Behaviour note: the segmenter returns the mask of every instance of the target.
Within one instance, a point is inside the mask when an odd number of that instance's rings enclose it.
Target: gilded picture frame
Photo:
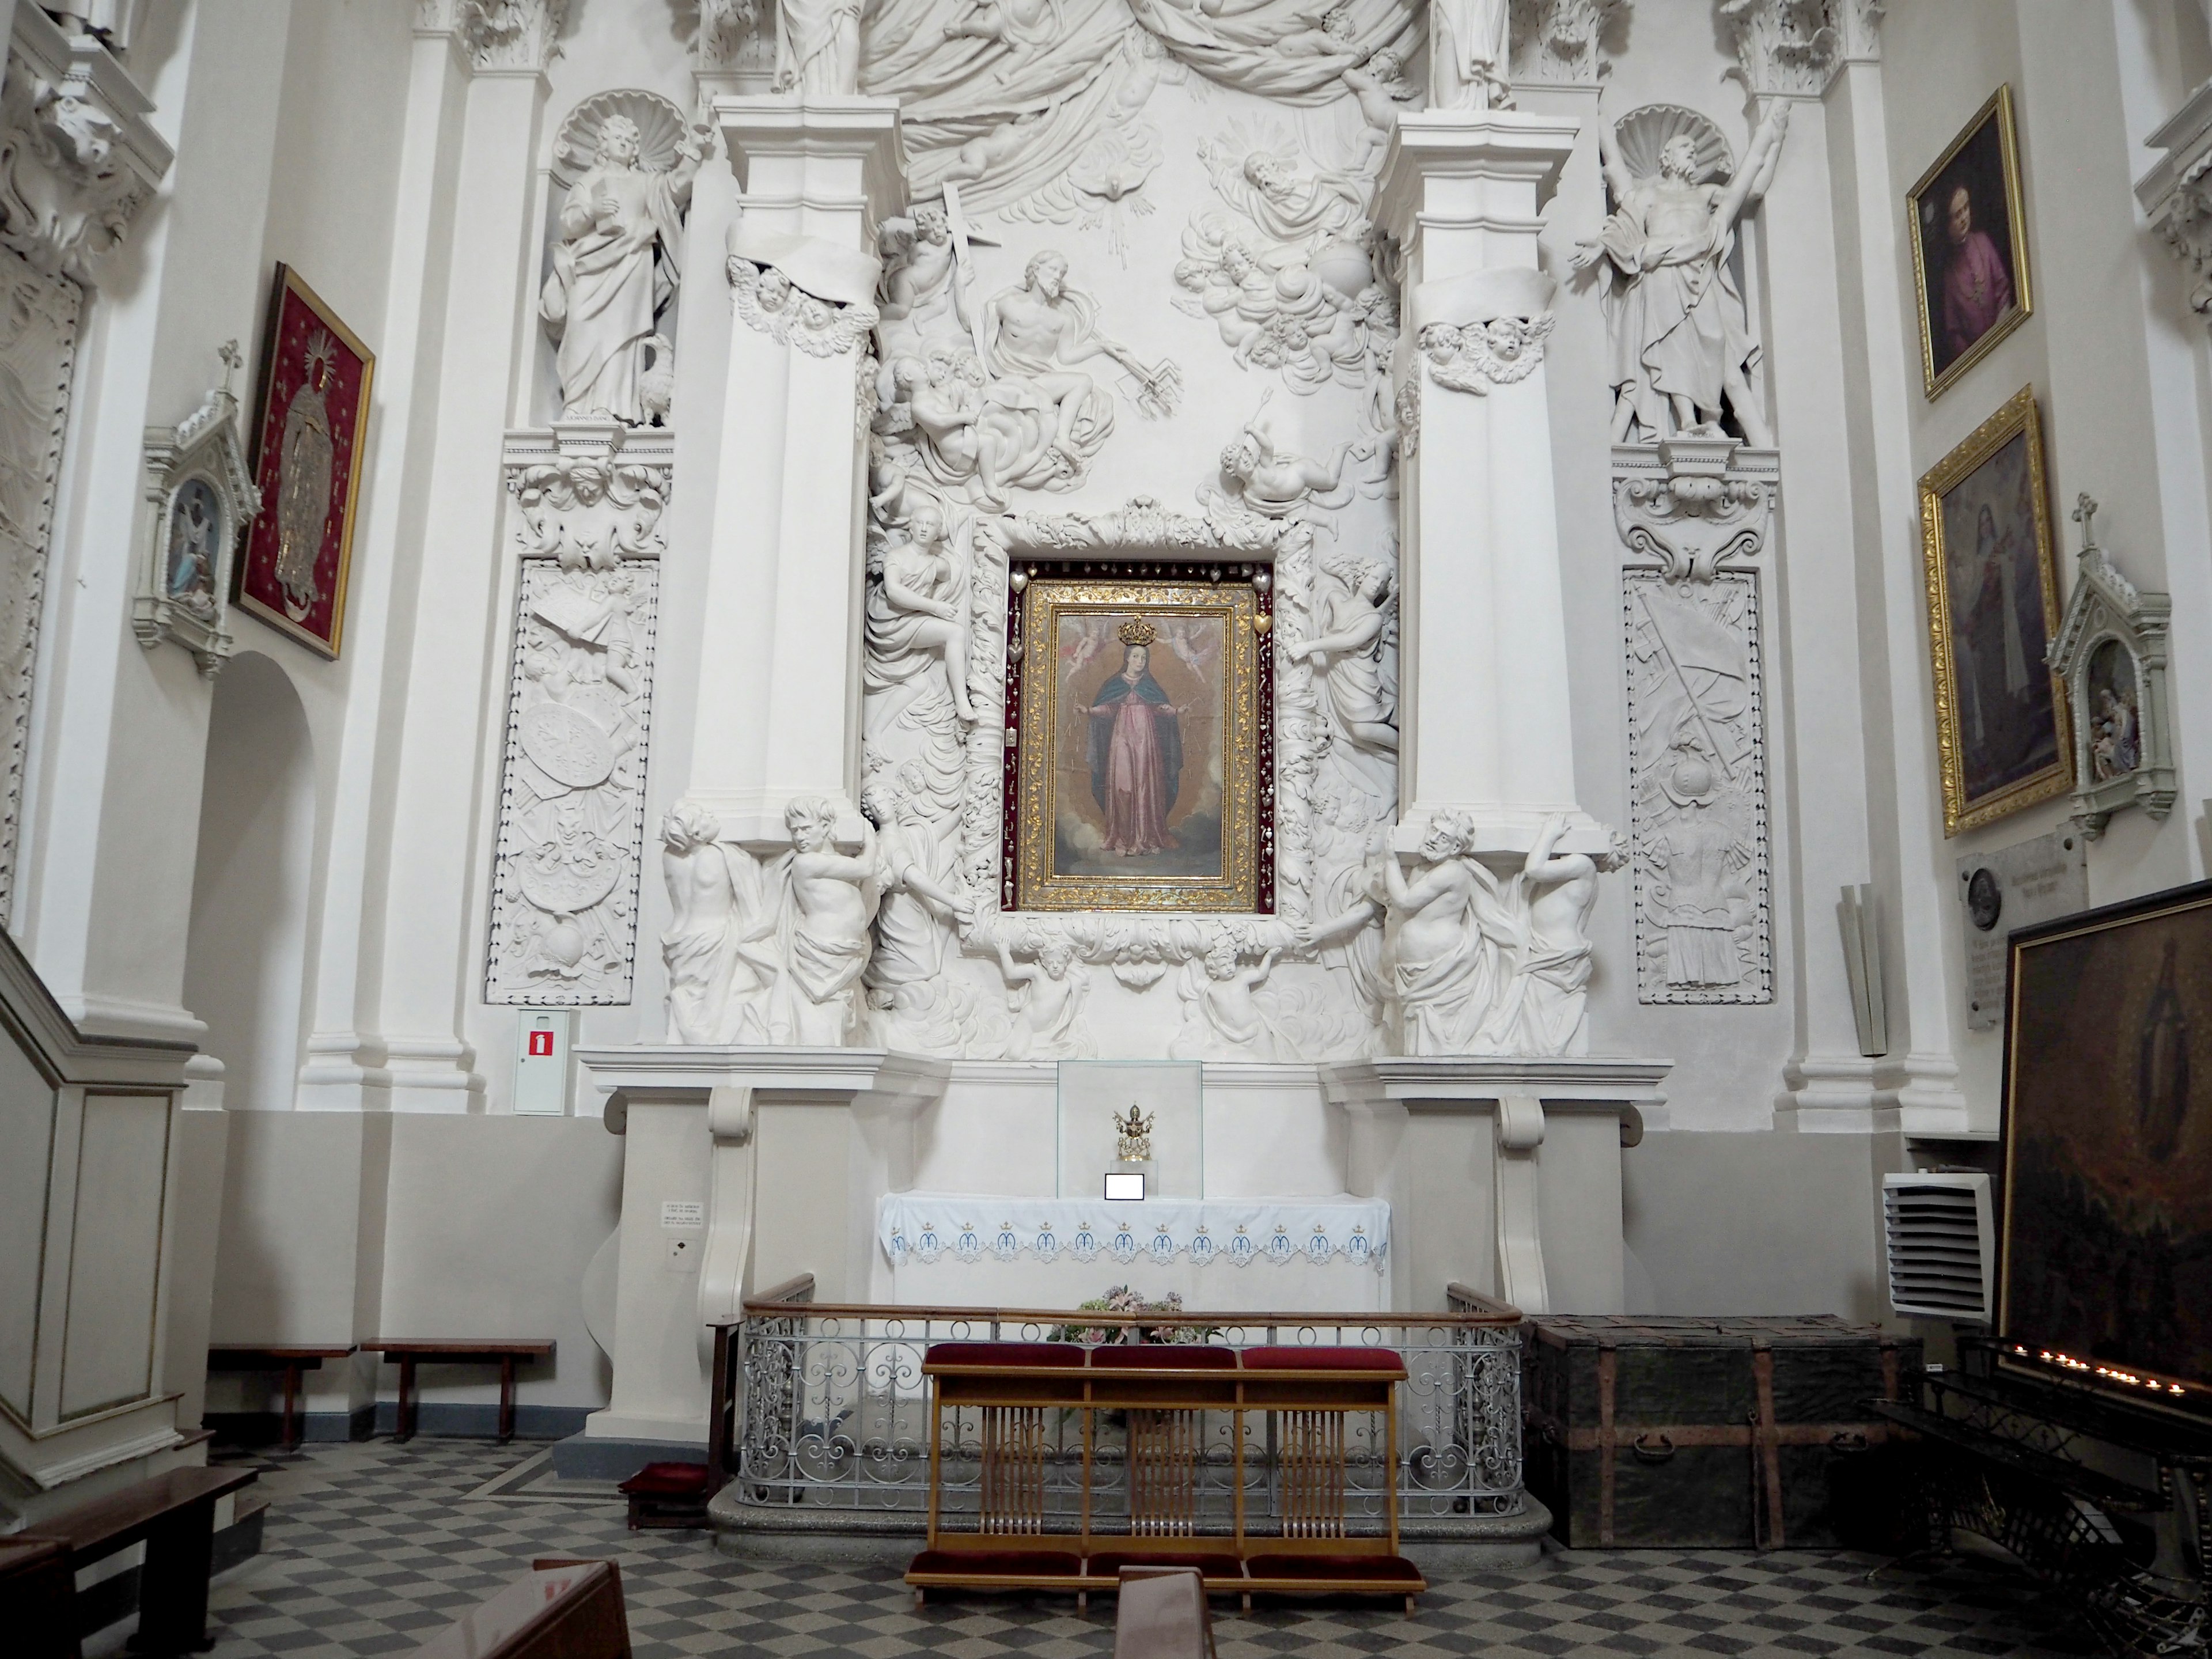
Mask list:
[[[2033,290],[2014,115],[2009,84],[2001,84],[1907,193],[1908,239],[1911,246],[1926,398],[1933,400],[1957,381],[2033,314]]]
[[[2070,792],[2075,782],[2075,757],[2066,688],[2045,657],[2061,618],[2039,415],[2032,386],[2021,389],[1918,482],[1923,560],[1945,830],[1949,837]]]
[[[1127,562],[1029,574],[1010,601],[1009,725],[1012,733],[1005,851],[1014,876],[1012,908],[1034,911],[1272,912],[1273,787],[1268,583],[1188,568]]]
[[[277,264],[264,335],[253,437],[253,470],[262,503],[233,569],[232,605],[322,657],[336,659],[341,651],[374,380],[375,356],[293,269]]]

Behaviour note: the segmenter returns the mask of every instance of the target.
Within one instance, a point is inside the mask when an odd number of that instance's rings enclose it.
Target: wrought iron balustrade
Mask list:
[[[1401,1519],[1412,1523],[1521,1514],[1520,1313],[1452,1285],[1451,1310],[1442,1314],[1141,1313],[812,1304],[810,1278],[747,1301],[733,1342],[726,1342],[732,1495],[744,1507],[923,1515],[928,1504],[930,1393],[921,1366],[932,1344],[951,1341],[1188,1341],[1237,1348],[1272,1346],[1388,1347],[1401,1355],[1410,1374],[1397,1399],[1397,1444],[1382,1446],[1382,1414],[1355,1416],[1347,1425],[1352,1516],[1381,1520],[1386,1482],[1395,1481]],[[1205,1412],[1195,1426],[1196,1528],[1226,1527],[1235,1494],[1237,1434],[1246,1436],[1242,1462],[1247,1515],[1283,1520],[1283,1476],[1296,1454],[1277,1445],[1273,1415]],[[1073,1518],[1080,1488],[1081,1432],[1074,1413],[1048,1413],[1036,1428],[1046,1438],[1046,1514]],[[973,1410],[945,1411],[944,1502],[957,1511],[979,1506],[982,1421]],[[1129,1507],[1130,1443],[1138,1444],[1135,1480],[1146,1480],[1141,1421],[1093,1447],[1103,1473],[1091,1482],[1095,1521]]]

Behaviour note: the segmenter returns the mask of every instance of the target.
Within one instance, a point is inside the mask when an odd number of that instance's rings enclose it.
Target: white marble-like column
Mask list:
[[[840,808],[840,838],[857,842],[866,415],[863,380],[876,280],[875,226],[904,201],[896,103],[860,98],[801,103],[788,98],[726,97],[713,106],[742,191],[738,218],[729,240],[731,292],[738,317],[731,330],[702,628],[715,645],[702,660],[688,782],[683,791],[714,813],[728,838],[761,846],[788,844],[782,812],[793,799],[825,796]]]
[[[481,1109],[485,1085],[462,1024],[481,965],[483,824],[495,807],[478,737],[503,699],[501,653],[485,647],[503,632],[499,614],[504,568],[502,450],[527,333],[516,322],[534,313],[538,263],[530,198],[549,87],[550,36],[478,45],[467,97],[454,208],[453,269],[465,276],[450,289],[443,325],[444,357],[426,531],[436,556],[424,560],[414,602],[404,729],[394,777],[380,1009],[392,1109],[459,1112]]]
[[[1405,249],[1406,327],[1395,370],[1404,432],[1401,519],[1402,611],[1399,850],[1413,850],[1435,811],[1458,809],[1474,816],[1480,854],[1525,854],[1547,814],[1569,815],[1564,852],[1607,853],[1609,836],[1577,805],[1565,617],[1542,337],[1548,333],[1555,283],[1539,269],[1540,211],[1573,148],[1579,124],[1571,118],[1518,112],[1445,111],[1402,115],[1393,132],[1378,187],[1375,218]],[[1502,318],[1528,337],[1520,358],[1503,373],[1475,365],[1475,353],[1441,364],[1423,349],[1423,331],[1435,325],[1475,334]]]

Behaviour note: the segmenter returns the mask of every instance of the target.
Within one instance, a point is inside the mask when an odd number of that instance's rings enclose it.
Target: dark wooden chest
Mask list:
[[[1658,1546],[1776,1548],[1834,1545],[1855,1473],[1850,1465],[1887,1437],[1866,1401],[1898,1398],[1921,1365],[1921,1342],[1826,1315],[1782,1318],[1560,1316],[1532,1320],[1523,1359],[1526,1485],[1553,1511],[1554,1535],[1570,1547]]]

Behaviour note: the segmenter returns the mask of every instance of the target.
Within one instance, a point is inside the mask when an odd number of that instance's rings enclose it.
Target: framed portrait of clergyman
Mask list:
[[[1062,575],[1048,565],[1024,574],[1010,606],[1009,701],[1018,711],[1006,838],[1014,880],[1012,908],[1036,910],[1198,910],[1260,913],[1273,910],[1271,653],[1263,645],[1273,622],[1267,584],[1253,568],[1127,562],[1088,564]]]
[[[1927,397],[1940,395],[2033,313],[2032,291],[2017,144],[2009,86],[2002,85],[1907,193]]]
[[[276,271],[264,346],[252,463],[262,505],[234,571],[233,604],[325,658],[339,654],[374,367],[374,355],[293,270],[280,264]]]
[[[2039,421],[2033,387],[2023,388],[1919,482],[1923,543],[1946,836],[1988,823],[2072,789],[2075,772],[2069,706],[2062,680],[2045,659],[2060,615]]]

